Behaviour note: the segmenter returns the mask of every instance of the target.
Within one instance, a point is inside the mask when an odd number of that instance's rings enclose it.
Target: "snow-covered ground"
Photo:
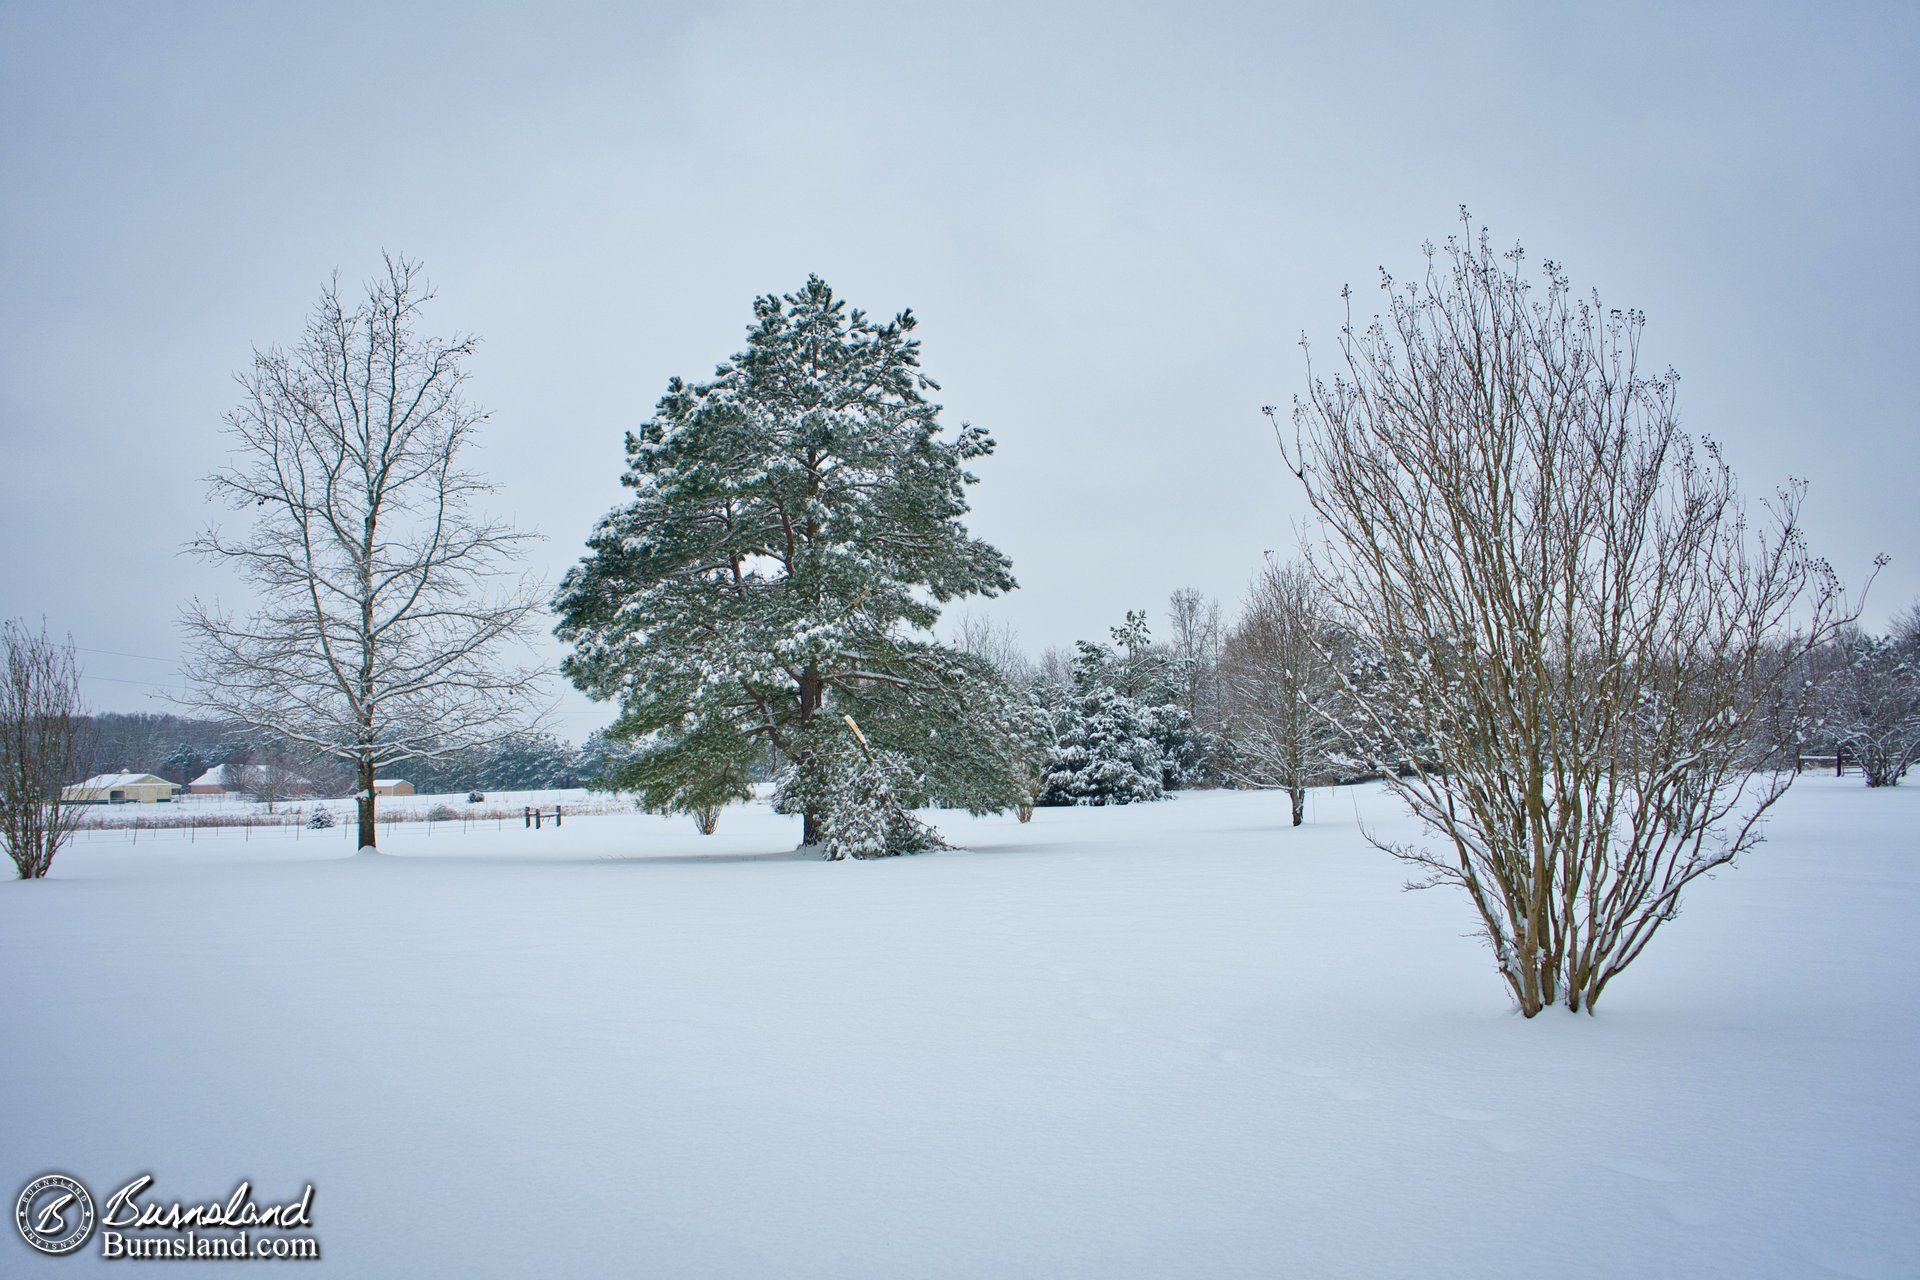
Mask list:
[[[579,816],[558,830],[403,824],[381,834],[390,858],[352,859],[338,835],[96,833],[63,852],[48,882],[0,886],[1,1135],[11,1193],[49,1169],[78,1174],[99,1196],[146,1172],[160,1200],[222,1198],[244,1176],[264,1200],[312,1185],[322,1270],[353,1276],[1096,1277],[1888,1277],[1920,1275],[1919,791],[1807,777],[1776,812],[1767,846],[1688,896],[1686,912],[1607,993],[1597,1016],[1514,1017],[1457,894],[1401,892],[1402,868],[1360,840],[1356,813],[1388,835],[1411,831],[1373,788],[1316,793],[1307,828],[1288,830],[1284,796],[1218,793],[1129,809],[1041,811],[1032,822],[936,816],[963,851],[856,865],[798,859],[795,820],[736,806],[707,839],[685,818]],[[36,1257],[9,1229],[0,1273],[75,1275],[144,1264]],[[173,1264],[166,1275],[230,1275],[230,1264]]]

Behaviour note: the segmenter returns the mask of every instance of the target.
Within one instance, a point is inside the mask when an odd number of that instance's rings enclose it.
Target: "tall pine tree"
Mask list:
[[[562,669],[587,694],[621,702],[613,733],[637,747],[611,779],[654,810],[687,812],[746,793],[747,766],[770,745],[798,773],[782,791],[804,814],[804,842],[818,843],[824,804],[841,780],[826,776],[851,713],[880,751],[898,753],[923,775],[929,796],[979,812],[1018,803],[1026,751],[1019,704],[989,664],[932,641],[940,604],[971,595],[993,595],[1015,586],[1006,557],[965,530],[967,463],[994,448],[985,430],[965,425],[948,439],[925,392],[939,387],[922,373],[911,311],[878,325],[813,276],[797,293],[757,298],[747,346],[700,385],[672,379],[653,416],[627,438],[629,504],[604,518],[556,596],[560,637],[574,646]]]

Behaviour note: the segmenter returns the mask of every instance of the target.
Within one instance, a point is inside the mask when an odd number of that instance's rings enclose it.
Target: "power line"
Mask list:
[[[172,664],[178,664],[181,660],[177,657],[169,657],[165,658],[152,655],[145,655],[126,652],[96,649],[75,645],[75,649],[80,652],[139,659]]]

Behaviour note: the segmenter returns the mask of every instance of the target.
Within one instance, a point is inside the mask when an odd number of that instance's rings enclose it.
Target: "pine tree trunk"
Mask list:
[[[810,665],[802,672],[799,684],[799,703],[801,742],[806,743],[805,733],[811,721],[824,703],[824,683],[815,666]],[[802,843],[804,847],[817,847],[822,841],[822,815],[817,805],[810,802],[803,812],[803,828]]]

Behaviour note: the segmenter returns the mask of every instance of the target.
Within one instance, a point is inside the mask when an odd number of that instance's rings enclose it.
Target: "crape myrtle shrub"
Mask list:
[[[1801,486],[1790,485],[1750,513],[1717,449],[1678,430],[1675,375],[1642,367],[1643,317],[1579,294],[1551,261],[1535,281],[1520,250],[1498,253],[1462,212],[1462,234],[1428,250],[1424,276],[1404,283],[1382,273],[1382,313],[1344,324],[1331,370],[1313,362],[1281,444],[1316,516],[1307,560],[1330,621],[1379,664],[1355,698],[1373,733],[1372,763],[1424,824],[1433,842],[1386,845],[1418,869],[1418,883],[1459,886],[1477,915],[1501,977],[1526,1016],[1554,1003],[1586,1011],[1678,911],[1684,887],[1754,845],[1760,818],[1792,781],[1792,760],[1754,746],[1794,660],[1826,641],[1847,613],[1832,569],[1807,552],[1797,517]]]

